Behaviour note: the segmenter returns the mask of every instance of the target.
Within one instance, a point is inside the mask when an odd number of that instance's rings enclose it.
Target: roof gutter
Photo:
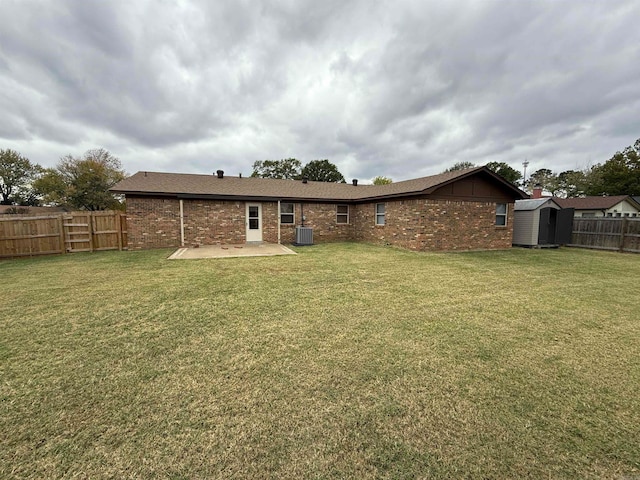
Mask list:
[[[163,195],[173,196],[177,198],[200,200],[217,200],[240,201],[273,202],[285,202],[298,203],[302,202],[309,203],[354,203],[362,200],[359,199],[324,198],[290,197],[285,197],[281,196],[275,197],[260,196],[232,195],[193,194],[165,194]],[[150,196],[156,196],[155,194],[144,193],[141,195]],[[135,193],[131,192],[130,195]]]
[[[343,198],[284,197],[277,197],[233,195],[193,194],[186,194],[159,192],[121,192],[126,195],[130,195],[148,197],[156,197],[173,198],[189,200],[212,200],[235,201],[274,202],[309,203],[352,204],[376,202],[398,199],[404,199],[424,195],[430,195],[438,188],[432,187],[427,189],[407,192],[347,199]]]

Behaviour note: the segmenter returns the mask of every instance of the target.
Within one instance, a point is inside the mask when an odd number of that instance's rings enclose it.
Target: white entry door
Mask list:
[[[261,204],[257,203],[248,203],[246,206],[246,242],[262,242],[262,211]]]

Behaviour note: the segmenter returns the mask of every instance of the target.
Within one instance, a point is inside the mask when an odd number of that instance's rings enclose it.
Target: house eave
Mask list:
[[[129,191],[112,191],[113,193],[124,194],[124,196],[174,198],[188,200],[208,200],[231,201],[266,202],[275,202],[279,201],[286,202],[298,203],[302,202],[307,203],[328,203],[351,204],[357,203],[355,199],[333,198],[301,197],[273,196],[230,195],[204,194],[191,194],[167,192],[151,192]]]
[[[176,194],[177,198],[181,199],[198,200],[242,201],[251,202],[274,202],[309,203],[334,203],[351,204],[355,201],[350,199],[328,198],[300,197],[274,196],[259,196],[237,195],[222,195],[200,194]]]

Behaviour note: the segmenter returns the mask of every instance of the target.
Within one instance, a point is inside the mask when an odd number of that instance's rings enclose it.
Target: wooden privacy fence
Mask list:
[[[580,247],[627,252],[640,253],[640,218],[575,218],[573,222],[572,241],[568,246]]]
[[[81,252],[89,252],[105,250],[122,250],[127,248],[127,236],[126,213],[111,211],[80,212],[34,216],[26,216],[4,215],[0,216],[0,258]]]

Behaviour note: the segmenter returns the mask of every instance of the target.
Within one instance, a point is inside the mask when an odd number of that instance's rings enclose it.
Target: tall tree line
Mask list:
[[[538,185],[545,191],[555,196],[566,197],[613,195],[640,195],[640,138],[634,144],[616,153],[608,161],[580,170],[566,170],[557,173],[546,167],[535,171],[523,182],[522,174],[504,162],[491,162],[485,165],[490,169],[510,182],[530,192]],[[445,170],[445,172],[475,167],[476,165],[470,162],[462,161]]]
[[[45,169],[12,149],[0,149],[0,204],[11,205],[60,205],[75,209],[97,210],[123,208],[122,199],[107,190],[127,176],[119,159],[104,149],[89,150],[79,157],[68,155],[60,159],[56,167]],[[605,162],[582,170],[568,170],[557,173],[547,168],[536,170],[524,183],[521,173],[504,162],[489,162],[486,166],[510,182],[529,191],[538,185],[551,194],[563,197],[575,197],[589,195],[640,195],[640,138],[635,143],[616,153]],[[344,183],[345,179],[336,166],[327,159],[311,161],[305,165],[295,158],[255,161],[251,177],[294,179],[306,178],[315,181]],[[476,166],[469,162],[458,162],[445,171],[453,171]],[[391,179],[378,175],[374,184],[390,183]]]
[[[266,160],[254,162],[251,177],[285,179],[293,179],[298,180],[304,178],[313,181],[341,183],[345,183],[345,179],[336,166],[327,159],[319,160],[312,160],[303,166],[301,162],[294,158],[288,158],[280,160]]]
[[[32,162],[18,152],[9,149],[0,151],[0,203],[7,205],[21,205],[25,206],[48,205],[64,206],[70,209],[99,210],[124,208],[121,199],[107,190],[127,176],[122,167],[120,160],[105,149],[93,149],[86,152],[80,157],[68,155],[60,159],[55,168],[44,168]]]
[[[549,169],[541,169],[533,172],[527,182],[527,187],[530,191],[534,186],[539,185],[546,191],[556,196],[567,197],[614,195],[640,195],[640,138],[634,144],[616,153],[607,161],[583,170],[569,170],[558,173],[553,172]]]

